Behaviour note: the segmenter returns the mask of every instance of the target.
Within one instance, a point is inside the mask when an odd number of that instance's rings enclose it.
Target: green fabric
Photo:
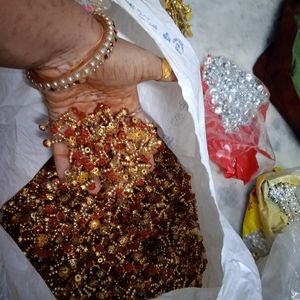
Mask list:
[[[300,14],[298,11],[295,16],[295,20],[297,24],[298,29],[294,43],[292,51],[292,80],[297,93],[299,98],[300,98]]]

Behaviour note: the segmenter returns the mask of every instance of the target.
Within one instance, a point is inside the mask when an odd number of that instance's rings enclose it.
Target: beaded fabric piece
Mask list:
[[[120,199],[117,194],[107,194],[104,185],[97,195],[92,195],[79,187],[62,184],[59,180],[52,160],[41,169],[34,179],[3,207],[3,226],[14,239],[45,281],[57,299],[148,299],[178,288],[191,287],[201,287],[202,276],[207,263],[197,218],[195,196],[191,191],[190,176],[184,171],[174,154],[163,144],[154,155],[155,169],[144,176],[143,184],[132,186],[133,191]]]

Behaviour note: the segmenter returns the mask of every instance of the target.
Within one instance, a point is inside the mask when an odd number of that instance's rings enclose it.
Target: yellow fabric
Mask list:
[[[288,218],[285,213],[280,210],[279,206],[268,198],[270,188],[274,187],[277,183],[288,183],[296,186],[300,186],[300,174],[299,169],[287,170],[282,170],[278,169],[274,172],[266,173],[257,178],[255,190],[250,193],[248,205],[244,219],[242,236],[244,237],[258,230],[263,230],[265,237],[269,240],[274,238],[274,235],[287,226]]]
[[[247,208],[244,219],[243,225],[242,236],[244,237],[258,230],[262,230],[262,224],[260,218],[258,205],[258,201],[257,199],[255,190],[252,190],[252,191],[249,196],[249,199]]]

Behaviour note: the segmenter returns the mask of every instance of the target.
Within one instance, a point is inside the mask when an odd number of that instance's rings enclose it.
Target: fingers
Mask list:
[[[162,81],[177,81],[176,77],[167,61],[154,54],[149,51],[129,42],[119,39],[114,48],[112,55],[108,58],[103,66],[97,70],[96,74],[91,74],[88,79],[88,82],[100,86],[126,86],[136,84],[145,81],[153,80]]]
[[[64,176],[64,172],[70,167],[68,156],[69,152],[67,145],[66,145],[62,143],[57,143],[53,145],[53,154],[56,168],[58,175],[58,176],[61,180]]]
[[[63,179],[65,171],[70,168],[69,158],[68,160],[69,151],[67,145],[66,145],[62,143],[58,143],[53,145],[53,152],[55,164],[58,176],[61,179]],[[95,176],[93,179],[95,184],[93,189],[88,189],[89,193],[93,194],[97,194],[100,190],[101,186],[99,178]]]

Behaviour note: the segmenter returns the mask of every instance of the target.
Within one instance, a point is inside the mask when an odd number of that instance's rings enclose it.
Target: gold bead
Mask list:
[[[66,266],[62,266],[62,268],[61,266],[58,273],[59,277],[60,277],[64,279],[67,279],[69,277],[70,273],[70,269]]]
[[[51,148],[52,143],[50,139],[45,139],[43,142],[43,144],[44,146],[49,148],[50,146]]]
[[[48,242],[48,238],[46,234],[39,234],[36,238],[36,245],[39,247],[41,247],[45,246]]]
[[[41,131],[46,131],[47,127],[47,125],[45,124],[41,124],[40,123],[39,128]]]
[[[99,228],[100,223],[99,220],[93,220],[89,222],[89,227],[93,230],[97,230],[95,229]]]
[[[74,278],[75,280],[75,282],[80,283],[82,279],[82,276],[80,274],[76,274]]]

